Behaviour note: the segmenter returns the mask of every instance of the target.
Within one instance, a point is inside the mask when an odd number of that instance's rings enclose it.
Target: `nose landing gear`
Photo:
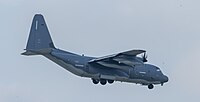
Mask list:
[[[154,88],[153,84],[149,84],[148,87],[148,89],[153,89]]]

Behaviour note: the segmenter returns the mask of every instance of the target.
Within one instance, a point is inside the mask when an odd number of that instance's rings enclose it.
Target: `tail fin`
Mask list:
[[[40,54],[47,53],[50,51],[48,50],[55,49],[55,47],[52,40],[46,24],[44,18],[41,14],[36,14],[33,19],[31,29],[30,31],[28,40],[27,45],[25,50],[27,51],[21,54],[24,55],[36,55]]]

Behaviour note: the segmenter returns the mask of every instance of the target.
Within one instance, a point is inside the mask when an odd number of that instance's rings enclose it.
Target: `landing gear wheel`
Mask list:
[[[154,88],[153,84],[149,84],[148,87],[149,89],[153,89]]]
[[[104,79],[100,79],[100,81],[101,85],[105,85],[107,82],[108,81]]]
[[[92,77],[92,81],[94,84],[98,84],[99,82],[99,80],[97,79],[93,79]]]
[[[111,84],[115,81],[113,80],[108,80],[108,83]]]

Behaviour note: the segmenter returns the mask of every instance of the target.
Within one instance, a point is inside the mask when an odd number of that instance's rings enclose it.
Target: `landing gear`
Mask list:
[[[92,81],[94,84],[98,84],[99,82],[99,80],[97,79],[93,79],[92,77]]]
[[[153,84],[149,84],[148,87],[149,89],[153,89],[154,88]]]
[[[105,79],[100,79],[100,81],[101,85],[105,85],[107,82],[107,80]]]
[[[115,81],[114,80],[110,80],[102,79],[98,80],[100,79],[96,79],[92,78],[92,82],[95,84],[98,84],[100,81],[101,85],[106,85],[107,81],[110,85],[111,84]]]
[[[108,83],[111,84],[115,81],[113,80],[108,80]]]

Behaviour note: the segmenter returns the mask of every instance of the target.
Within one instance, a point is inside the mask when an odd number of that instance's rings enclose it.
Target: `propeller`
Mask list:
[[[142,57],[143,62],[147,62],[148,61],[147,58],[146,52],[145,52]]]

